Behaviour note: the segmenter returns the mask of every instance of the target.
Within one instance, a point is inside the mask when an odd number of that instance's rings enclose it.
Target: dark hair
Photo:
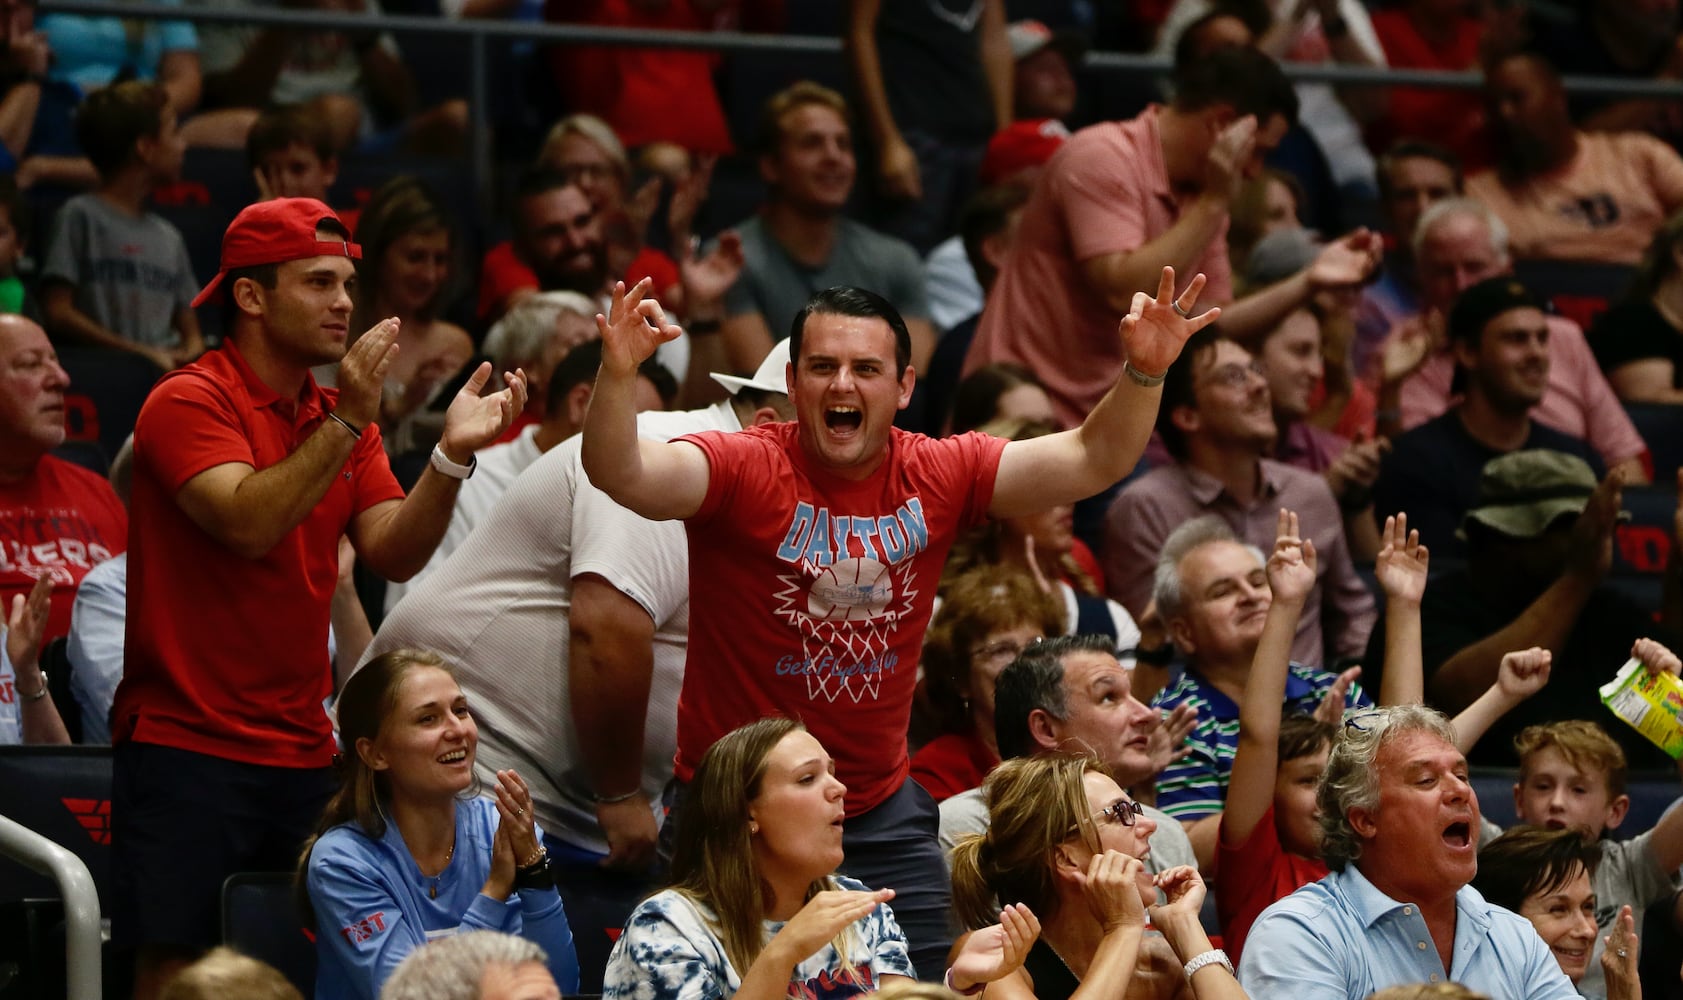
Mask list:
[[[966,256],[984,292],[991,287],[998,272],[985,258],[982,245],[988,238],[1005,230],[1012,213],[1027,203],[1030,191],[1020,184],[997,184],[978,191],[967,200],[960,211],[958,222],[959,231]]]
[[[1030,755],[1038,751],[1029,728],[1029,716],[1037,709],[1059,719],[1065,718],[1067,711],[1064,683],[1064,657],[1077,652],[1096,652],[1114,656],[1117,650],[1114,639],[1110,636],[1087,634],[1083,635],[1051,637],[1032,644],[998,676],[995,691],[995,734],[997,747],[1002,761]]]
[[[1471,884],[1490,903],[1518,912],[1528,897],[1560,890],[1571,880],[1580,866],[1592,878],[1602,856],[1600,844],[1586,838],[1575,828],[1552,830],[1539,826],[1519,825],[1511,828],[1479,850],[1476,871]]]
[[[804,329],[808,317],[817,314],[827,314],[870,319],[883,319],[894,333],[895,347],[896,378],[902,376],[910,363],[911,343],[908,329],[898,310],[885,298],[875,292],[852,286],[836,286],[816,292],[792,320],[790,335],[790,356],[798,370]]]
[[[974,430],[991,421],[998,415],[998,400],[1007,392],[1024,384],[1044,388],[1043,383],[1027,368],[1012,362],[995,362],[979,368],[963,378],[953,390],[950,426],[953,434]]]
[[[1183,345],[1179,355],[1166,372],[1156,419],[1156,428],[1170,454],[1177,459],[1185,459],[1187,452],[1185,434],[1174,424],[1173,416],[1176,409],[1183,406],[1195,406],[1195,391],[1196,375],[1204,355],[1213,353],[1219,342],[1228,339],[1215,324],[1193,333]]]
[[[1409,138],[1403,138],[1394,143],[1380,156],[1376,173],[1381,197],[1385,199],[1391,196],[1389,172],[1403,160],[1414,159],[1429,159],[1442,164],[1453,172],[1453,186],[1458,195],[1464,190],[1464,169],[1458,156],[1446,148],[1428,141]],[[1399,238],[1405,242],[1412,238],[1412,234],[1399,234]]]
[[[1276,114],[1292,125],[1297,121],[1299,102],[1295,91],[1274,60],[1256,49],[1247,47],[1223,47],[1176,69],[1174,107],[1183,112],[1200,111],[1218,104],[1230,106],[1238,116],[1254,115],[1263,126]]]
[[[1219,3],[1186,26],[1176,40],[1173,52],[1173,67],[1177,70],[1209,55],[1203,44],[1202,33],[1212,24],[1221,19],[1234,19],[1242,23],[1255,39],[1261,37],[1271,25],[1273,19],[1272,14],[1262,3]]]
[[[565,398],[575,386],[586,383],[593,383],[601,363],[603,344],[598,337],[575,345],[556,365],[551,374],[546,391],[546,412],[553,414],[561,407]]]
[[[422,307],[421,319],[432,320],[451,302],[464,267],[456,257],[459,251],[458,228],[442,198],[418,177],[400,174],[383,183],[373,194],[359,216],[356,235],[362,249],[362,257],[356,264],[359,288],[351,327],[357,330],[368,329],[376,320],[374,312],[386,252],[401,238],[410,234],[443,232],[449,242],[450,270],[431,301]]]
[[[75,126],[78,143],[103,180],[109,180],[113,174],[136,159],[136,146],[141,139],[160,136],[165,112],[169,105],[168,93],[160,84],[130,80],[97,90],[83,101],[75,116]]]
[[[254,168],[259,167],[264,156],[285,151],[293,145],[300,145],[308,148],[324,163],[335,160],[338,154],[332,131],[328,126],[324,117],[309,113],[302,105],[281,105],[263,111],[251,126],[246,138],[246,153],[249,165]]]
[[[576,182],[566,173],[538,162],[525,168],[518,175],[510,204],[514,222],[517,229],[524,215],[521,203],[525,200],[560,188],[577,187]]]
[[[1278,734],[1278,750],[1277,761],[1282,764],[1289,761],[1314,755],[1331,746],[1338,736],[1338,726],[1321,721],[1310,715],[1293,713],[1282,717]]]

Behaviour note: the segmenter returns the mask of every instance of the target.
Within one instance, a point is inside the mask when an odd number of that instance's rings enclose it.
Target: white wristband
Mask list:
[[[1214,964],[1218,964],[1225,968],[1230,975],[1234,975],[1234,967],[1225,952],[1219,949],[1212,949],[1196,956],[1186,963],[1184,967],[1184,974],[1189,983],[1196,972],[1206,966]]]
[[[477,463],[476,457],[470,457],[470,462],[464,465],[456,463],[449,459],[442,450],[441,445],[435,445],[430,457],[430,465],[441,474],[448,477],[459,480],[466,480],[473,474]]]

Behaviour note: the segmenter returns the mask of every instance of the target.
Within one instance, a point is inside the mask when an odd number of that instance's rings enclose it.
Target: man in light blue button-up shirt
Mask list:
[[[1271,905],[1253,925],[1238,973],[1252,1000],[1357,1000],[1391,985],[1452,980],[1499,1000],[1576,998],[1574,989],[1527,919],[1488,903],[1467,884],[1475,873],[1479,814],[1477,798],[1466,780],[1467,764],[1443,715],[1418,705],[1402,705],[1351,716],[1331,755],[1318,793],[1324,857],[1333,873]]]

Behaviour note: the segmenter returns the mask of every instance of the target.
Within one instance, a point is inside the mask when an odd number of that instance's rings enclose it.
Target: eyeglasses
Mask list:
[[[1143,815],[1143,807],[1139,802],[1120,799],[1095,814],[1095,818],[1103,817],[1126,827],[1133,827],[1139,816]]]
[[[1247,365],[1232,363],[1220,366],[1206,373],[1200,381],[1207,383],[1219,383],[1234,389],[1241,389],[1247,386],[1251,377],[1266,379],[1266,372],[1261,360],[1254,360]]]
[[[1020,642],[1013,640],[1001,640],[971,647],[970,654],[973,659],[991,663],[1006,660],[1014,660],[1026,650],[1040,641],[1042,637],[1037,636],[1025,642]]]

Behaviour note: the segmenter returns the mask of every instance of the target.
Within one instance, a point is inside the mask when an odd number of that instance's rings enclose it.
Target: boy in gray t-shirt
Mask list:
[[[43,310],[48,330],[60,341],[129,351],[149,358],[167,371],[197,356],[206,348],[190,304],[198,288],[182,236],[171,224],[146,210],[146,201],[155,187],[179,177],[185,144],[176,129],[176,116],[161,85],[128,81],[92,94],[76,115],[80,143],[102,178],[97,190],[67,201],[54,220],[42,277]]]

